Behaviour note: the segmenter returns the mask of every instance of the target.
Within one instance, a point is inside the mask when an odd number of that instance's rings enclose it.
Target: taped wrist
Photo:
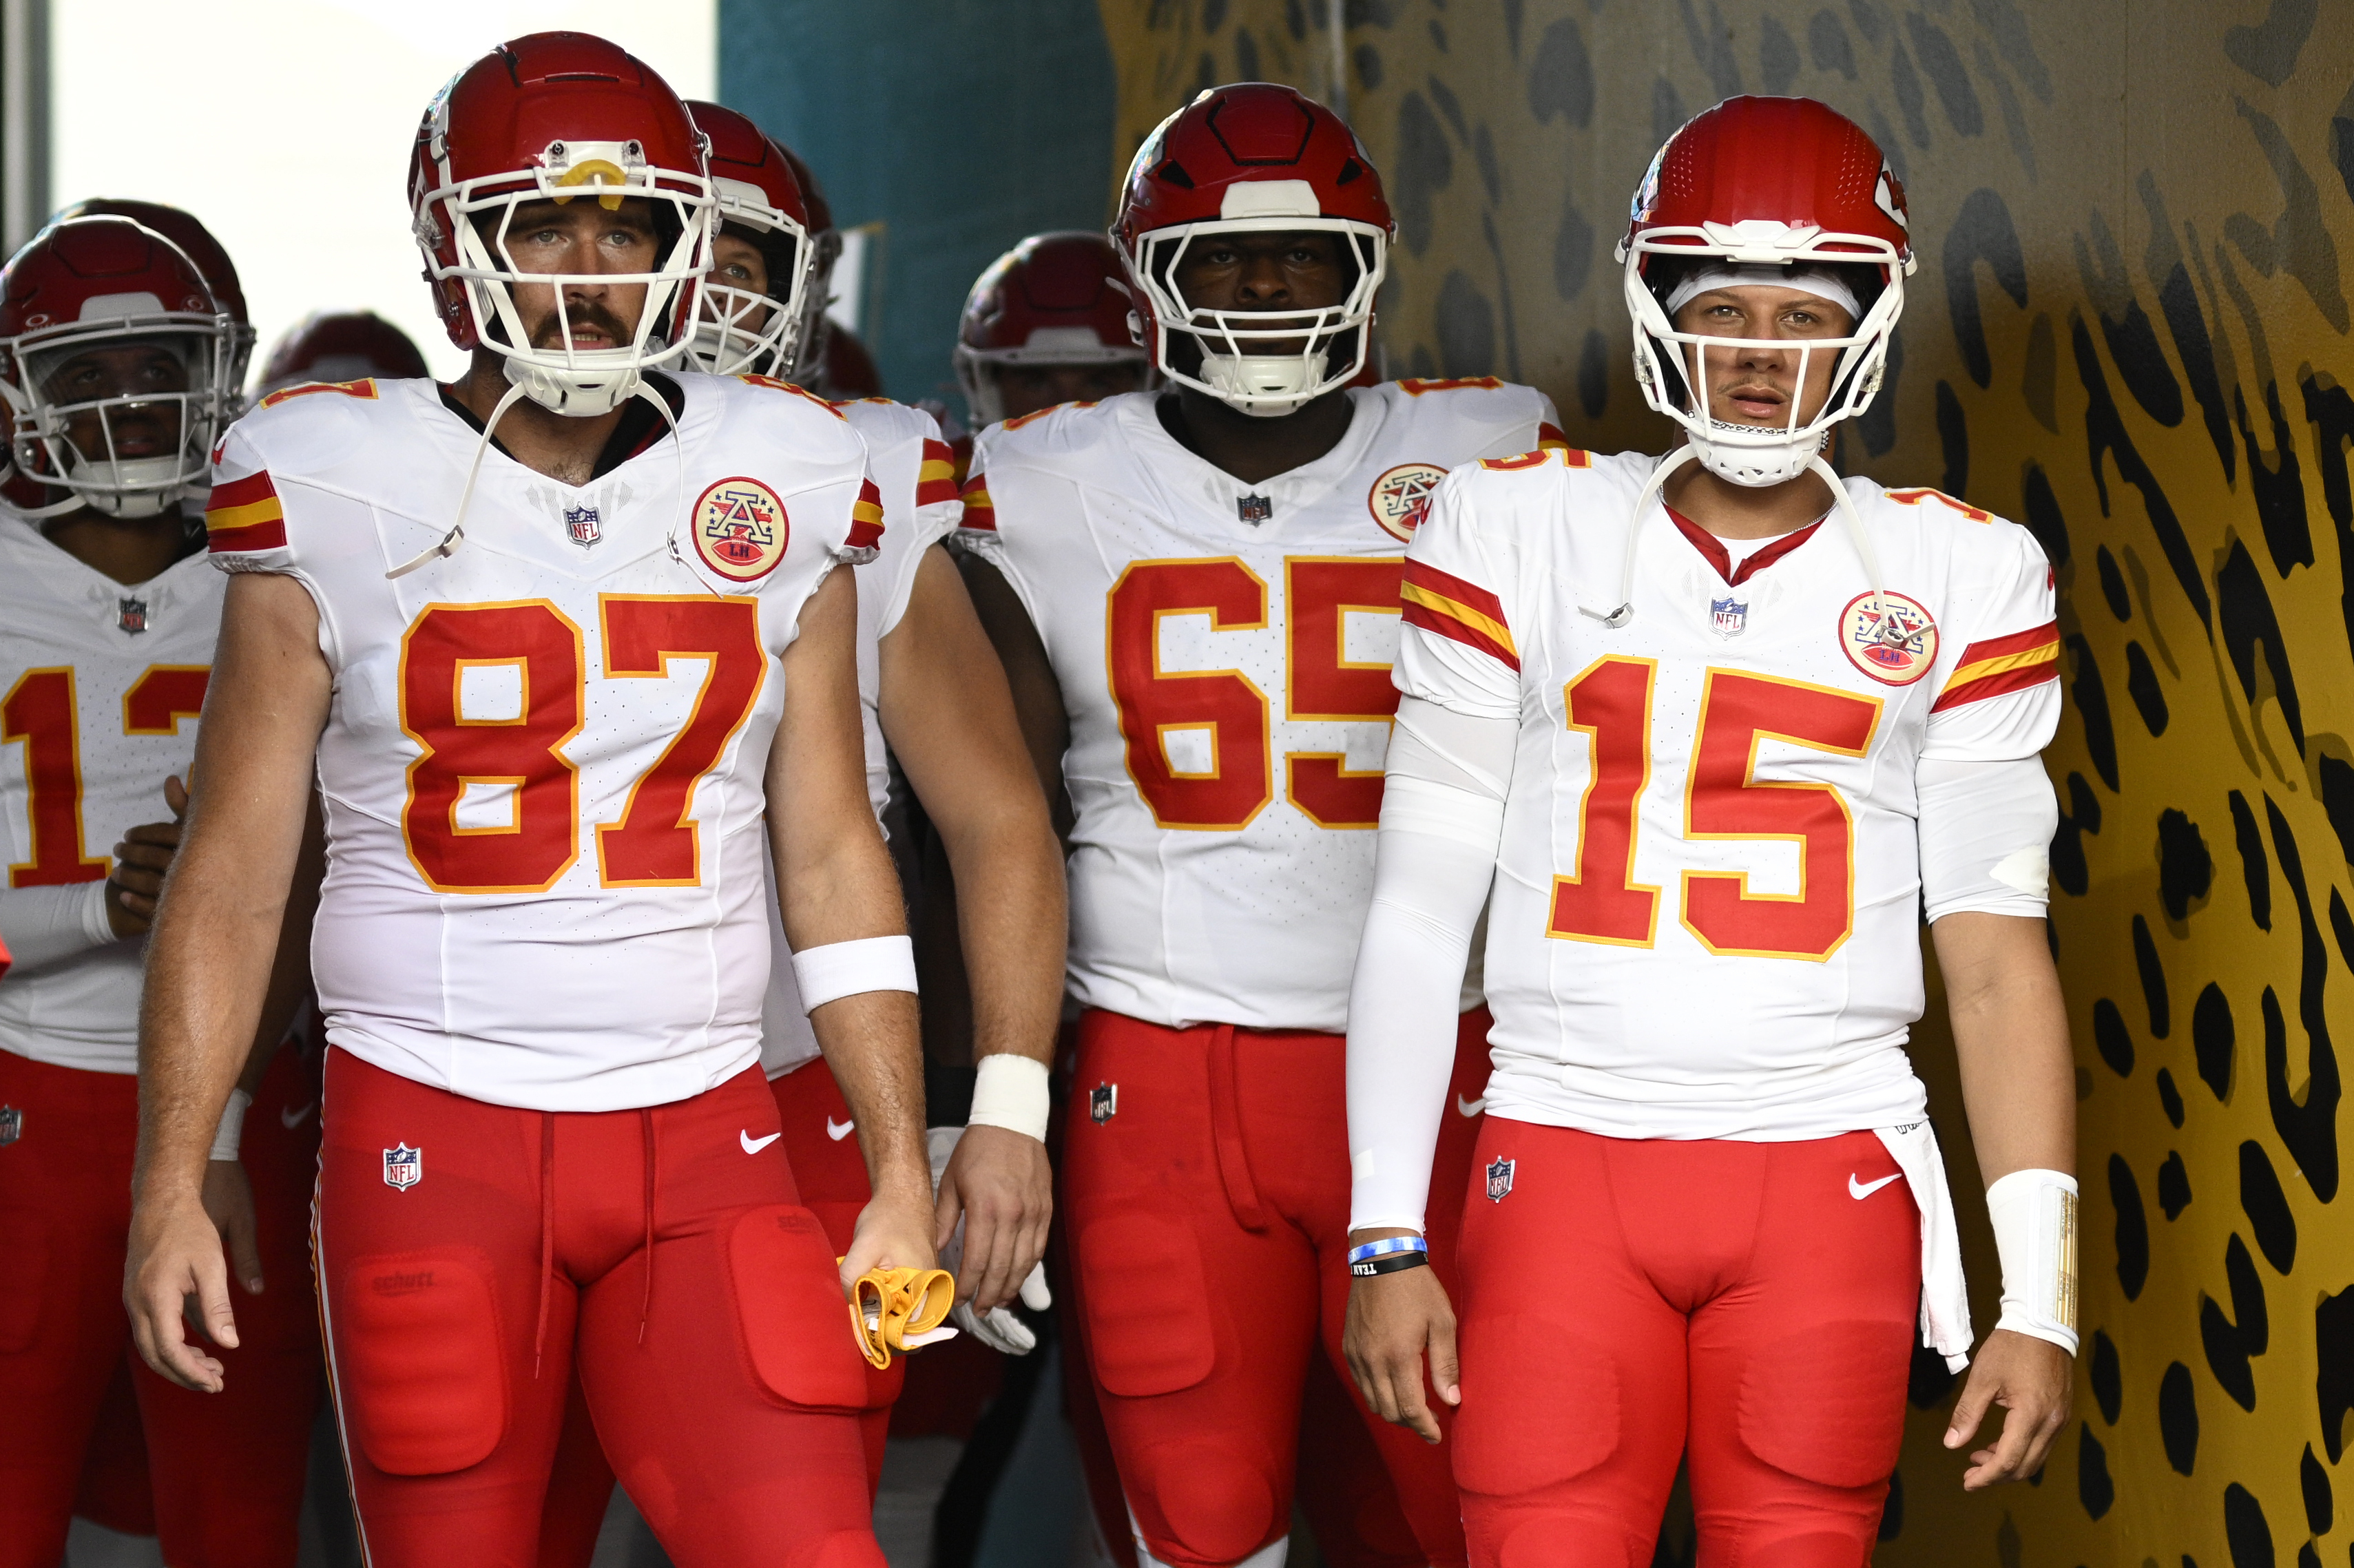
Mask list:
[[[918,991],[910,937],[898,935],[837,942],[799,950],[791,958],[804,1011],[811,1012],[824,1004],[848,996],[878,991]]]
[[[211,1160],[235,1160],[239,1159],[243,1119],[251,1102],[251,1096],[241,1088],[232,1088],[217,1128],[209,1156]]]
[[[967,1125],[989,1125],[1021,1133],[1044,1142],[1050,1118],[1047,1066],[1033,1058],[1009,1053],[993,1053],[979,1059]]]
[[[1988,1188],[1987,1200],[2002,1272],[2000,1328],[2044,1340],[2074,1354],[2077,1349],[2077,1181],[2073,1177],[2048,1169],[2013,1171]]]

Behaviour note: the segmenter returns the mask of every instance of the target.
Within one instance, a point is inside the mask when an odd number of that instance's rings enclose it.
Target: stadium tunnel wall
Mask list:
[[[1032,231],[1103,227],[1113,167],[1115,82],[1102,24],[1089,0],[892,0],[887,4],[851,4],[842,0],[719,0],[719,96],[797,151],[817,174],[842,228],[872,225],[860,330],[891,396],[908,401],[938,397],[961,408],[949,359],[965,292],[987,263]]]
[[[1390,374],[1499,375],[1548,390],[1577,442],[1607,450],[1665,444],[1634,386],[1614,249],[1628,199],[1659,143],[1698,109],[1739,91],[1816,95],[1868,127],[1909,187],[1917,257],[1892,387],[1844,443],[1844,462],[1893,483],[1929,483],[2031,527],[2057,567],[2068,707],[2048,760],[2064,815],[2053,853],[2055,935],[2079,1061],[2083,1263],[2076,1411],[2038,1485],[1967,1496],[1939,1437],[1956,1387],[1925,1360],[1878,1561],[1884,1564],[2315,1564],[2345,1561],[2354,1534],[2354,1469],[2343,1458],[2354,1388],[2354,1227],[2341,1198],[2339,1034],[2354,1044],[2354,514],[2348,283],[2354,234],[2354,14],[2339,0],[1344,0],[1348,113],[1387,179],[1400,229],[1382,317]],[[1330,100],[1333,53],[1325,0],[1100,0],[1119,83],[1114,178],[1150,127],[1203,85],[1240,79],[1280,79]],[[1915,1046],[1959,1194],[1979,1190],[1936,998]],[[1995,1320],[1998,1272],[1981,1206],[1961,1203],[1978,1325]],[[1689,1562],[1689,1527],[1671,1520],[1666,1558]]]

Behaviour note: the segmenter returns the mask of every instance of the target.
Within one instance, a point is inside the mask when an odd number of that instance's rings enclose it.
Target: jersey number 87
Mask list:
[[[582,630],[549,600],[429,605],[403,636],[399,682],[401,727],[421,749],[409,769],[401,826],[411,863],[437,893],[544,893],[566,874],[578,856],[578,768],[563,752],[584,724],[587,695]],[[606,595],[599,599],[605,679],[664,678],[673,658],[701,661],[706,667],[692,714],[652,766],[634,783],[620,820],[597,827],[599,880],[604,886],[694,886],[701,881],[698,828],[690,819],[696,786],[718,762],[752,708],[767,674],[756,600],[748,597]],[[464,692],[470,670],[512,669],[517,697],[499,717],[471,715]]]

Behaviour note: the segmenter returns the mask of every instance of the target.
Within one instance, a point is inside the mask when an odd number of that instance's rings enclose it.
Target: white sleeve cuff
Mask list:
[[[241,1088],[232,1088],[218,1123],[209,1155],[211,1160],[237,1160],[240,1155],[242,1125],[252,1097]]]
[[[1986,1196],[2002,1272],[2000,1328],[2042,1339],[2074,1353],[2077,1349],[2077,1181],[2073,1177],[2051,1170],[2029,1169],[2013,1171],[1988,1186]]]
[[[16,969],[27,970],[117,941],[107,914],[107,882],[100,880],[70,885],[0,889],[0,942],[5,942]]]
[[[902,991],[913,993],[918,991],[911,938],[904,934],[832,943],[796,951],[791,959],[803,1008],[811,1013],[829,1002],[852,995],[878,991]]]

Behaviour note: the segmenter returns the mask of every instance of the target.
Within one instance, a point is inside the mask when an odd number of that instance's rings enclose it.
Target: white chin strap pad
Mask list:
[[[1320,352],[1294,355],[1224,355],[1204,354],[1200,376],[1222,398],[1248,414],[1259,417],[1282,417],[1297,410],[1312,397],[1314,389],[1325,379],[1328,355]]]
[[[1787,482],[1805,472],[1828,442],[1828,432],[1812,436],[1802,432],[1794,439],[1770,442],[1725,443],[1695,432],[1690,438],[1701,465],[1729,482],[1745,487],[1765,487]],[[1747,435],[1757,433],[1752,427],[1726,427]],[[1711,420],[1711,429],[1720,428]]]

